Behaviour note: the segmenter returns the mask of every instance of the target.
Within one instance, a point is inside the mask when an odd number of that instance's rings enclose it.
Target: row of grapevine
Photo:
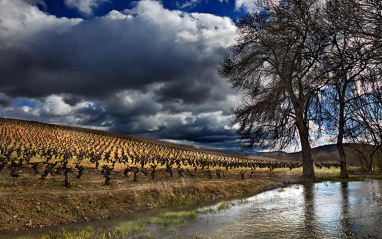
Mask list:
[[[218,178],[226,176],[224,172],[230,169],[241,168],[240,176],[243,180],[247,169],[252,171],[256,168],[268,168],[272,170],[276,168],[292,168],[302,167],[300,163],[267,161],[250,157],[208,150],[204,150],[172,144],[126,135],[80,128],[9,119],[0,118],[0,172],[7,167],[12,177],[18,177],[18,168],[23,167],[32,167],[36,174],[41,174],[42,181],[50,174],[61,174],[65,176],[64,185],[70,188],[69,173],[76,173],[76,178],[81,178],[86,167],[98,168],[105,179],[106,186],[110,183],[112,173],[117,165],[123,165],[123,174],[127,177],[133,174],[133,182],[137,181],[137,176],[139,172],[150,177],[155,180],[156,171],[158,167],[164,167],[170,178],[174,178],[174,170],[181,177],[186,176],[193,177],[198,169],[207,171],[208,178],[212,178],[211,168],[215,168],[215,174]],[[329,164],[328,166],[339,166]]]

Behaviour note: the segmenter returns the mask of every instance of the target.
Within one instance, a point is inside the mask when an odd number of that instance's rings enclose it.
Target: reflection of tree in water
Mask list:
[[[373,205],[369,200],[375,200],[375,195],[374,190],[367,190],[363,191],[359,189],[357,190],[357,194],[349,195],[349,183],[341,183],[341,203],[340,228],[341,238],[381,238],[382,229],[381,224],[382,221],[381,204],[377,205]],[[356,197],[358,199],[356,203],[350,203],[349,199],[353,199]],[[354,190],[354,188],[350,184],[350,188]],[[376,192],[380,191],[378,188]]]
[[[304,228],[303,230],[305,235],[302,236],[305,238],[319,238],[320,236],[318,232],[315,224],[316,224],[315,206],[314,195],[314,184],[309,183],[304,185],[304,193],[303,191],[304,197]]]
[[[341,233],[341,237],[349,238],[355,235],[352,233],[351,226],[349,210],[349,198],[348,183],[341,183],[341,199],[342,197],[341,206],[341,215],[340,221]]]

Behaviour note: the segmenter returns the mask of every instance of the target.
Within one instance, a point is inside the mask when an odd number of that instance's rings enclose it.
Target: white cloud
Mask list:
[[[65,4],[69,7],[74,8],[76,8],[81,12],[87,15],[92,15],[93,11],[93,9],[99,7],[100,4],[105,3],[110,1],[108,0],[65,0]]]
[[[271,9],[279,5],[279,1],[281,0],[236,0],[235,5],[235,10],[238,11],[242,9],[246,11],[247,12],[255,12],[257,11],[265,6],[270,7]]]
[[[62,98],[62,97],[54,95],[53,95],[46,98],[45,103],[46,103],[43,108],[46,112],[56,116],[60,115],[64,115],[69,114],[72,110],[71,106],[68,104],[66,104]]]
[[[46,32],[53,31],[59,34],[65,33],[73,26],[82,21],[81,19],[58,18],[40,11],[37,7],[20,0],[0,0],[0,46],[4,47],[13,45],[21,41],[27,41],[37,35],[41,32]]]
[[[188,146],[192,146],[198,148],[204,148],[207,146],[199,143],[193,142],[195,141],[183,140],[166,139],[161,139],[159,140],[175,144],[179,144]]]
[[[182,9],[186,8],[190,8],[194,7],[201,2],[199,1],[201,0],[190,0],[186,1],[182,4],[181,5],[178,1],[177,3],[178,7]]]
[[[219,17],[214,15],[201,13],[192,13],[189,15],[184,17],[185,25],[188,26],[177,34],[177,40],[185,42],[204,42],[209,45],[214,46],[218,46],[226,48],[230,46],[235,42],[234,38],[236,35],[236,28],[233,23],[231,19],[227,17]]]
[[[106,18],[114,20],[118,20],[131,19],[134,17],[130,15],[126,15],[116,10],[113,10],[109,12],[105,17]]]
[[[132,9],[127,9],[123,12],[130,14],[132,14],[138,17],[146,19],[151,22],[155,22],[157,25],[161,25],[164,23],[169,23],[168,28],[175,27],[182,21],[181,16],[183,11],[175,10],[171,10],[165,9],[161,3],[156,1],[148,0],[142,0],[137,2],[135,7]]]
[[[38,103],[38,107],[33,108],[29,107],[31,109],[28,111],[34,111],[34,114],[39,115],[43,114],[53,116],[62,116],[73,117],[74,112],[80,111],[84,109],[90,109],[95,110],[96,108],[94,103],[89,101],[81,101],[77,103],[74,105],[70,105],[64,101],[64,97],[59,95],[51,95],[47,97],[43,100],[44,101]]]
[[[169,10],[164,8],[159,2],[148,0],[143,0],[138,2],[135,8],[131,10],[126,10],[125,13],[134,15],[138,18],[143,18],[151,24],[160,28],[164,32],[170,31],[171,33],[176,35],[176,42],[196,42],[199,44],[205,44],[214,47],[222,47],[227,48],[235,42],[236,30],[235,25],[229,17],[221,17],[210,14],[198,13],[188,13],[176,10]]]
[[[255,12],[258,8],[256,2],[258,1],[252,0],[236,0],[235,5],[235,10],[238,11],[241,9],[243,9],[248,12]]]
[[[167,112],[160,112],[156,114],[145,117],[140,117],[140,120],[135,121],[132,128],[135,131],[155,131],[160,129],[164,127],[169,128],[188,127],[194,131],[199,131],[206,127],[207,127],[211,130],[219,130],[223,129],[230,130],[228,127],[230,123],[230,116],[224,116],[220,110],[219,112],[201,113],[194,115],[190,112],[184,112],[176,114],[172,114]],[[196,121],[201,121],[210,123],[208,125],[200,124]]]
[[[27,106],[23,106],[20,108],[23,112],[27,113],[31,111],[33,109],[31,107]]]
[[[91,109],[95,110],[95,106],[93,102],[87,101],[80,101],[74,105],[70,105],[64,101],[63,96],[57,95],[50,95],[50,96],[43,98],[41,101],[39,100],[28,99],[29,102],[33,103],[34,106],[25,106],[15,107],[16,110],[18,108],[25,113],[29,113],[35,116],[53,117],[58,116],[62,117],[66,117],[70,119],[73,119],[75,113],[84,109]]]
[[[51,95],[38,100],[30,98],[17,98],[16,101],[7,107],[2,107],[0,104],[0,113],[1,117],[32,120],[55,124],[61,124],[77,126],[85,126],[89,128],[95,128],[104,130],[108,130],[113,123],[108,117],[104,115],[104,111],[94,102],[84,100],[80,101],[73,105],[66,103],[63,95]],[[23,102],[28,101],[29,105],[20,104],[20,100]]]

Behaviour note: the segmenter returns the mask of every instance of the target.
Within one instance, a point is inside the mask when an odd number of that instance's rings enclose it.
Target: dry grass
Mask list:
[[[32,169],[28,167],[21,167],[23,172],[19,178],[10,177],[7,171],[3,170],[0,174],[0,231],[29,229],[82,221],[98,218],[112,217],[152,208],[169,207],[179,205],[196,204],[208,201],[238,196],[247,193],[258,193],[265,190],[278,187],[290,182],[298,181],[298,174],[292,174],[285,177],[274,177],[275,171],[270,172],[266,169],[257,170],[253,178],[240,179],[239,170],[229,170],[224,178],[219,179],[214,175],[212,180],[208,179],[206,170],[197,170],[198,177],[193,178],[176,176],[171,180],[163,168],[159,170],[157,180],[152,180],[149,176],[139,175],[138,182],[134,183],[131,178],[125,178],[120,170],[113,172],[110,186],[103,186],[103,179],[98,170],[88,168],[81,179],[71,178],[72,187],[69,189],[62,187],[63,181],[63,175],[48,176],[45,180],[41,180],[39,175],[35,175]]]

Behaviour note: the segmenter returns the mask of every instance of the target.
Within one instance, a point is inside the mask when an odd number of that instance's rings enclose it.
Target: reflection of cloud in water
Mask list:
[[[329,238],[344,238],[365,237],[369,236],[376,237],[382,233],[382,229],[380,228],[382,203],[380,198],[382,182],[377,181],[373,182],[363,182],[316,184],[289,187],[282,190],[275,190],[266,192],[247,199],[249,203],[234,206],[225,211],[199,216],[185,228],[179,233],[187,238],[192,238],[196,235],[206,238]],[[359,204],[356,202],[365,202]]]

